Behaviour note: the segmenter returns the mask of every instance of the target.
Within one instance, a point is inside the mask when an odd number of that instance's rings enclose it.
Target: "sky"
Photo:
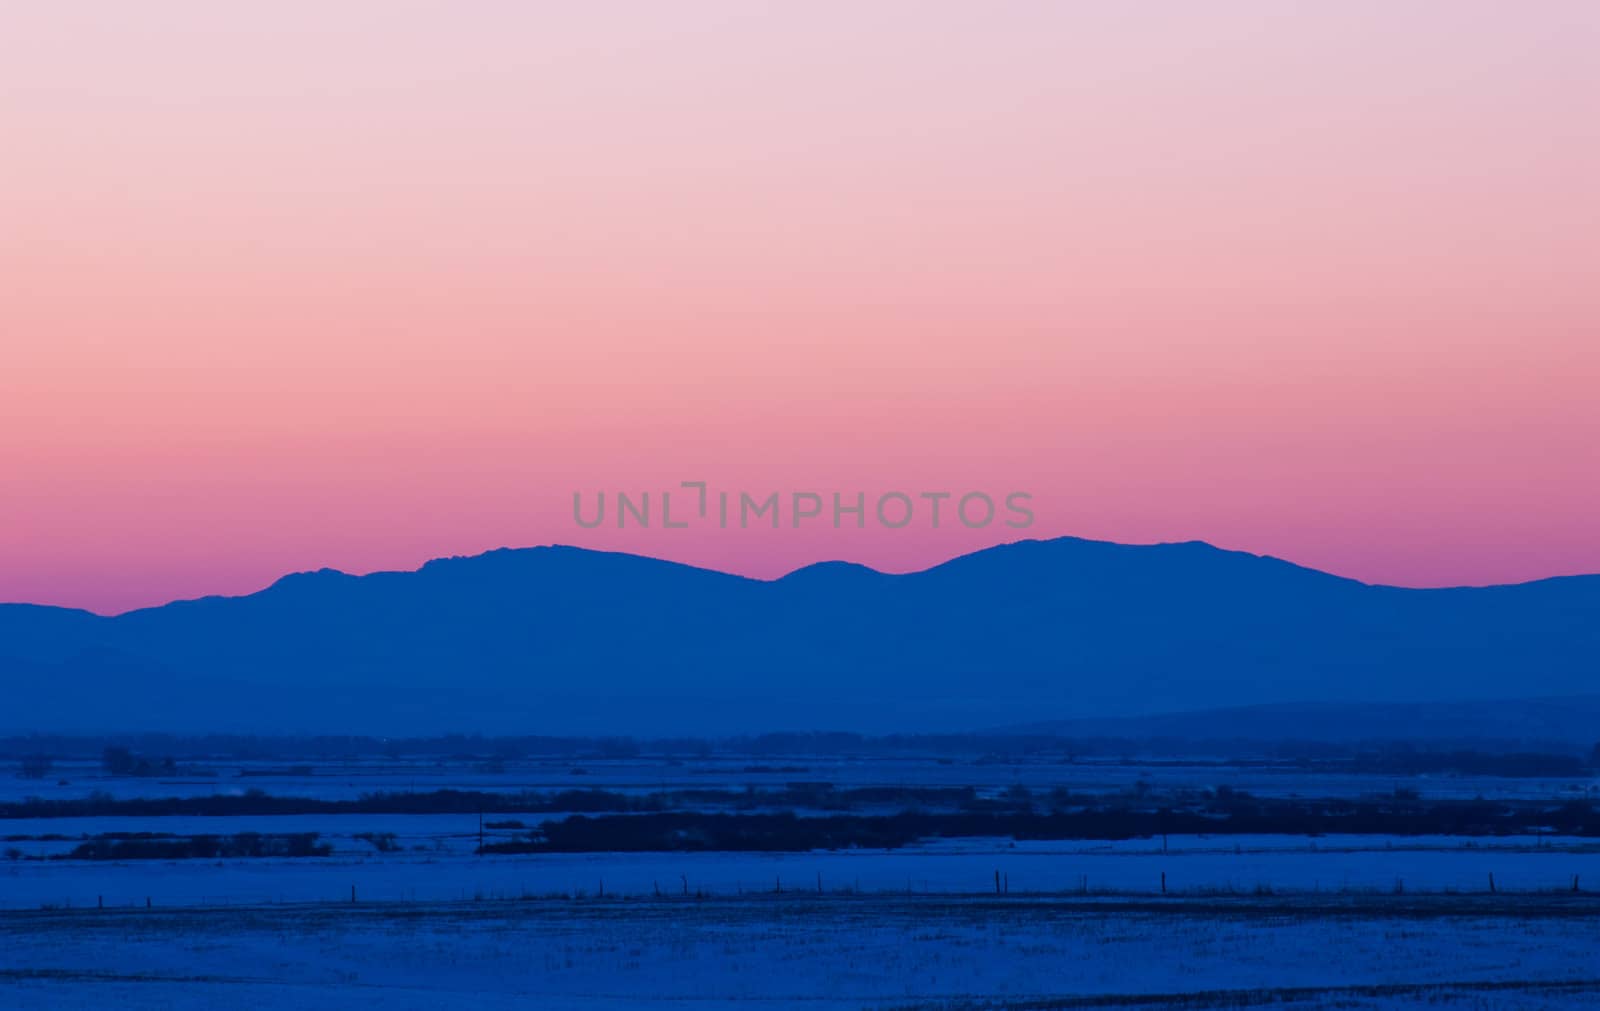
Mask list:
[[[1418,586],[1497,583],[1600,570],[1600,8],[1592,2],[1031,2],[583,3],[153,0],[142,5],[64,1],[0,9],[0,599],[119,611],[202,594],[252,592],[291,570],[411,568],[432,557],[551,542],[628,550],[765,577],[834,557],[901,572],[1019,536],[1073,535],[1136,542],[1201,539],[1372,581]],[[573,496],[673,490],[676,520],[687,480],[738,493],[868,495],[869,522],[674,528],[575,524]],[[878,525],[871,505],[885,491],[1031,495],[1032,526]]]

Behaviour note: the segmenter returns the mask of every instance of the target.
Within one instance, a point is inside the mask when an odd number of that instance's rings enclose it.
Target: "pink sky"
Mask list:
[[[1128,541],[1203,539],[1371,580],[1413,585],[1503,582],[1600,569],[1600,5],[1571,2],[1105,3],[488,3],[66,3],[8,6],[0,30],[0,598],[116,610],[211,592],[246,593],[291,570],[409,568],[430,557],[549,542],[619,548],[766,576],[834,556],[903,571],[1017,535],[995,529],[579,530],[571,519],[572,491],[658,490],[695,478],[731,490],[1032,492],[1037,536],[1068,534]]]

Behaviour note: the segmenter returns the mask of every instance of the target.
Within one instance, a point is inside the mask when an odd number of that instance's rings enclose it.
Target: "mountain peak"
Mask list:
[[[814,563],[801,567],[779,577],[772,582],[792,583],[820,579],[842,579],[884,577],[888,575],[863,564],[839,560],[829,560]]]
[[[329,566],[317,569],[288,573],[273,582],[267,589],[276,589],[326,583],[336,580],[346,580],[360,578]]]

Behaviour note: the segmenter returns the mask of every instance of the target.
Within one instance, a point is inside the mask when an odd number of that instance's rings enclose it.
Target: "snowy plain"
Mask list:
[[[1271,897],[1141,900],[1082,898],[792,895],[708,899],[566,899],[410,905],[292,906],[186,910],[37,911],[0,917],[0,1006],[22,1009],[89,1007],[190,1008],[723,1008],[736,1004],[786,1008],[1118,1007],[1587,1007],[1600,1000],[1600,903],[1591,897]]]
[[[863,1007],[1274,1006],[1538,1008],[1600,1005],[1600,839],[1554,835],[1183,835],[1115,840],[941,839],[904,847],[787,853],[690,852],[477,854],[481,821],[476,814],[331,813],[272,815],[122,815],[0,818],[0,1008],[584,1008]],[[1593,779],[1354,775],[1210,764],[787,757],[781,760],[534,760],[484,767],[475,762],[374,760],[320,764],[310,771],[239,761],[170,776],[107,776],[92,762],[62,763],[47,780],[0,777],[0,802],[246,795],[352,800],[382,791],[773,790],[790,785],[972,787],[983,797],[1064,789],[1081,798],[1229,788],[1271,797],[1376,797],[1410,790],[1425,798],[1528,800],[1555,805],[1596,795]],[[315,832],[332,850],[322,857],[100,861],[64,858],[79,843],[100,833],[166,833],[172,835]],[[501,812],[483,818],[484,840],[509,839],[561,811]],[[382,852],[371,836],[394,836]]]

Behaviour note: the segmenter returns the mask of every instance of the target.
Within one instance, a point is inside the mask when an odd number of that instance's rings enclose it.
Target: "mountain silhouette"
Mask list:
[[[902,576],[837,562],[809,566],[776,580],[758,580],[632,555],[550,546],[431,561],[415,571],[354,576],[332,570],[289,575],[254,595],[184,601],[110,617],[32,605],[0,605],[0,681],[7,693],[0,732],[139,730],[398,734],[440,732],[675,735],[823,728],[876,732],[962,730],[1028,723],[1302,702],[1439,702],[1585,694],[1600,688],[1600,576],[1566,577],[1510,586],[1418,590],[1369,585],[1276,560],[1194,542],[1137,546],[1064,538],[1002,545]]]
[[[1050,735],[1071,739],[1217,744],[1310,742],[1377,747],[1396,742],[1524,752],[1590,750],[1600,733],[1600,693],[1557,697],[1425,702],[1321,702],[1268,704],[1138,716],[1051,720],[993,729],[993,734]]]

